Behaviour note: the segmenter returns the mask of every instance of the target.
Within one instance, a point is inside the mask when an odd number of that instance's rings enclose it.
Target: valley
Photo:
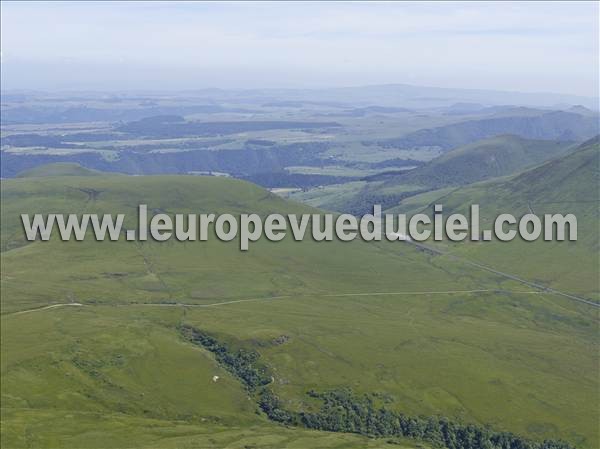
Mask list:
[[[335,448],[396,447],[405,449],[462,448],[594,449],[599,438],[595,401],[598,390],[599,263],[598,206],[598,113],[584,107],[506,106],[500,93],[495,104],[478,105],[467,102],[473,91],[451,92],[434,104],[413,99],[402,86],[386,86],[379,97],[368,88],[339,92],[223,91],[180,96],[9,97],[2,105],[1,329],[2,333],[2,446],[48,448]],[[20,213],[126,214],[125,229],[134,229],[138,204],[163,213],[299,214],[329,211],[362,215],[380,203],[386,213],[433,214],[433,204],[444,204],[444,214],[466,213],[473,203],[481,205],[482,227],[488,227],[497,213],[575,213],[579,221],[577,242],[368,241],[258,240],[248,252],[239,252],[239,242],[127,241],[124,234],[118,241],[26,241]],[[406,107],[385,100],[399,95]]]
[[[600,449],[600,1],[389,1],[36,1],[0,0],[0,449]]]
[[[239,253],[237,242],[94,242],[23,242],[19,230],[18,213],[37,211],[126,212],[131,216],[140,201],[168,213],[192,211],[279,213],[313,210],[241,181],[220,177],[91,175],[87,176],[36,176],[2,181],[2,353],[2,445],[23,446],[22,430],[36,424],[36,446],[93,447],[123,447],[125,436],[140,434],[137,446],[241,447],[245,445],[304,447],[378,447],[391,438],[401,447],[416,447],[414,441],[398,435],[381,438],[348,434],[338,437],[296,426],[287,427],[268,420],[242,384],[207,352],[182,341],[176,328],[183,325],[199,328],[230,346],[256,352],[273,377],[269,387],[289,411],[318,411],[318,401],[306,394],[312,389],[321,394],[349,387],[355,396],[374,395],[388,410],[410,416],[438,416],[462,423],[485,426],[535,440],[560,439],[582,448],[593,447],[597,437],[594,406],[588,399],[596,390],[598,309],[474,267],[449,255],[424,252],[404,242],[270,242],[260,239],[249,253]],[[579,266],[581,279],[593,279],[594,266]],[[106,438],[97,439],[89,424],[93,416]],[[576,242],[576,254],[586,254],[582,246],[591,241]],[[586,287],[572,290],[594,298]],[[101,192],[90,201],[86,190]],[[557,288],[574,287],[558,279]],[[488,253],[501,254],[494,246]]]

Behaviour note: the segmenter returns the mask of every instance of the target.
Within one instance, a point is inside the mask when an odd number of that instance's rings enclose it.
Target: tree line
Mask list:
[[[272,378],[266,367],[259,362],[260,355],[257,351],[240,348],[236,350],[203,331],[188,325],[181,325],[179,329],[182,336],[187,340],[213,353],[217,361],[242,382],[249,391],[255,395],[260,409],[270,420],[286,425],[326,431],[353,433],[371,437],[406,437],[426,442],[436,447],[451,449],[575,449],[570,444],[561,441],[549,440],[538,442],[527,439],[509,432],[498,432],[486,426],[459,423],[446,417],[432,416],[408,416],[376,404],[371,394],[358,395],[348,388],[319,392],[312,390],[306,394],[322,403],[317,411],[301,411],[289,410],[276,394],[269,388]]]

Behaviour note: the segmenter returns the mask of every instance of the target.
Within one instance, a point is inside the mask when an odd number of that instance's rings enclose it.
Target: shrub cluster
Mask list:
[[[206,349],[214,354],[217,361],[233,374],[241,380],[248,389],[252,391],[261,386],[267,385],[271,381],[271,377],[267,374],[266,369],[257,363],[259,356],[258,352],[241,348],[236,351],[230,350],[227,345],[218,341],[213,337],[191,326],[185,325],[180,327],[181,333],[190,341]]]
[[[340,389],[323,392],[309,391],[308,396],[320,400],[322,404],[318,411],[293,411],[286,409],[285,405],[272,391],[267,385],[272,381],[265,367],[258,364],[259,352],[241,349],[231,352],[227,345],[218,341],[213,337],[191,326],[183,325],[180,329],[185,338],[215,354],[216,360],[241,380],[250,391],[257,391],[259,408],[272,420],[282,424],[326,431],[354,433],[371,437],[402,437],[415,439],[427,442],[436,447],[451,449],[574,449],[568,443],[550,440],[535,442],[507,432],[497,432],[487,427],[470,424],[462,424],[445,417],[429,416],[408,416],[377,405],[371,395],[357,395],[350,389]]]

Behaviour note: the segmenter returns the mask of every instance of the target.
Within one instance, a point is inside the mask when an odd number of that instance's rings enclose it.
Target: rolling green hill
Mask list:
[[[373,204],[380,204],[384,208],[390,208],[416,195],[421,195],[432,190],[465,185],[484,180],[514,174],[561,155],[573,149],[573,143],[544,140],[531,140],[512,135],[502,135],[481,140],[447,152],[424,165],[405,172],[382,173],[367,177],[358,182],[325,186],[303,192],[293,193],[292,197],[307,204],[332,210],[360,215],[371,212]]]
[[[289,238],[277,243],[260,240],[242,254],[236,242],[107,242],[23,241],[19,213],[127,213],[126,226],[133,226],[137,204],[146,203],[150,210],[168,213],[301,213],[315,210],[283,199],[249,183],[214,177],[161,176],[137,177],[105,175],[37,177],[2,181],[1,374],[2,447],[94,448],[267,447],[428,447],[436,437],[422,432],[417,440],[402,439],[385,427],[363,431],[361,427],[348,428],[340,412],[349,410],[338,398],[349,387],[358,407],[385,407],[370,418],[409,416],[447,417],[454,425],[475,424],[537,440],[562,439],[583,448],[596,448],[598,411],[592,399],[598,392],[597,310],[548,292],[534,291],[516,282],[443,255],[436,255],[401,242],[296,242]],[[253,386],[252,376],[267,380],[263,388],[280,398],[276,410],[311,416],[311,425],[344,432],[331,433],[278,423],[275,414],[266,410],[264,394]],[[181,332],[192,327],[202,334],[201,345]],[[373,439],[350,432],[387,436]],[[579,245],[568,250],[578,255]]]
[[[493,218],[500,213],[511,213],[518,217],[531,211],[537,215],[574,213],[578,222],[578,242],[528,242],[517,239],[509,244],[501,242],[464,242],[451,246],[452,251],[503,270],[508,270],[557,288],[561,288],[594,299],[600,299],[598,284],[600,237],[598,227],[600,220],[600,193],[597,188],[600,184],[600,146],[598,137],[586,142],[570,153],[513,176],[453,189],[448,188],[415,196],[402,202],[389,212],[413,214],[419,212],[431,212],[432,204],[443,204],[446,216],[456,212],[467,213],[472,202],[481,206],[482,227],[491,228]]]
[[[102,172],[86,168],[76,163],[54,163],[50,164],[39,166],[19,173],[15,176],[19,178],[30,177],[66,176],[97,176],[102,174]]]
[[[513,174],[562,154],[569,149],[570,145],[564,142],[537,140],[530,140],[511,135],[503,135],[482,140],[448,152],[433,160],[427,164],[387,181],[385,185],[398,184],[414,184],[434,187],[438,188],[455,185],[464,185],[491,178]]]

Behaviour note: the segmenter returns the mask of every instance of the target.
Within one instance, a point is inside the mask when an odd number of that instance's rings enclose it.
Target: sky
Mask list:
[[[297,2],[202,2],[19,2],[1,1],[1,57],[3,89],[179,90],[208,88],[329,87],[400,83],[427,86],[478,88],[532,92],[554,92],[598,97],[599,69],[599,2]]]

